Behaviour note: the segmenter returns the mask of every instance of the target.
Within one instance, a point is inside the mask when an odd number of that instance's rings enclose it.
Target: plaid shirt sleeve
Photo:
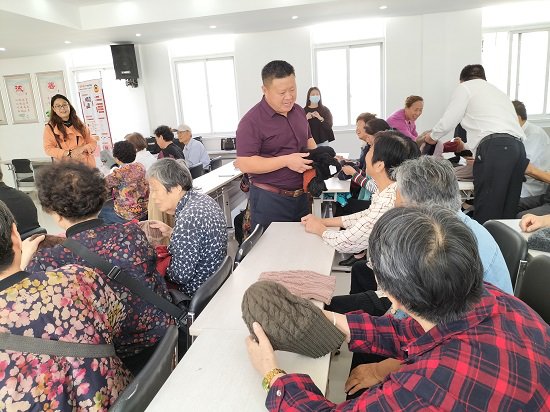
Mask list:
[[[322,237],[325,242],[340,252],[351,253],[357,253],[367,249],[369,237],[373,227],[377,220],[388,210],[394,206],[396,193],[396,183],[393,183],[381,192],[373,194],[371,205],[367,210],[346,216],[342,216],[342,225],[346,230],[339,231],[327,230],[323,233]]]

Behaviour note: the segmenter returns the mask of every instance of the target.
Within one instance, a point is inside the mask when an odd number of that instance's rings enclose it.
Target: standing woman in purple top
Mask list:
[[[327,107],[323,105],[320,90],[316,87],[311,87],[308,91],[306,105],[304,109],[311,131],[311,133],[317,145],[329,145],[329,142],[336,140],[332,129],[333,119],[331,112]]]
[[[424,104],[423,97],[412,95],[405,99],[405,108],[396,111],[391,116],[387,118],[387,122],[392,128],[396,129],[414,141],[416,141],[418,135],[415,122],[422,113]]]

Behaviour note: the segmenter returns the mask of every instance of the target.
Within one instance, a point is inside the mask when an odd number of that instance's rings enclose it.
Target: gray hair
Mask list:
[[[148,170],[146,176],[148,178],[153,178],[157,180],[164,186],[167,191],[171,191],[171,189],[179,185],[183,190],[188,191],[192,188],[192,176],[183,159],[176,160],[171,158],[163,158],[152,164]]]
[[[399,207],[391,209],[382,216],[374,226],[369,239],[369,254],[379,289],[383,290],[403,305],[406,311],[436,324],[459,320],[481,299],[483,288],[483,269],[478,250],[476,239],[473,233],[460,219],[455,212],[443,208],[421,206],[423,207]]]
[[[406,161],[394,169],[394,177],[397,181],[397,188],[406,204],[415,205],[428,206],[433,205],[446,208],[456,212],[460,210],[461,205],[461,201],[458,182],[452,166],[447,160],[434,158],[431,156],[422,156],[416,159]]]

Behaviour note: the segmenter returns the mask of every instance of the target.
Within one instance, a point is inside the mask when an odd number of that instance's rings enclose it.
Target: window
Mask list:
[[[190,125],[197,134],[227,133],[235,131],[238,123],[238,117],[237,98],[235,81],[234,62],[232,57],[225,57],[221,58],[211,58],[196,60],[175,60],[175,66],[180,115],[184,122]]]
[[[488,32],[483,35],[482,60],[486,70],[488,80],[507,93],[512,100],[519,100],[525,103],[528,113],[537,117],[546,117],[550,115],[549,61],[550,57],[549,48],[550,29],[530,30],[503,32]]]
[[[382,42],[375,43],[338,46],[319,47],[314,50],[315,82],[321,91],[324,104],[331,110],[335,127],[354,127],[357,115],[365,111],[382,114],[383,99],[382,76],[383,71],[382,62]]]

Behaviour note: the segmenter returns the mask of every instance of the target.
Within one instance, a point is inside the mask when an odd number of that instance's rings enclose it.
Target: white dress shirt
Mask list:
[[[527,157],[534,166],[545,171],[550,170],[550,138],[546,132],[540,127],[530,122],[526,121],[522,127],[526,136],[524,143]],[[546,183],[537,180],[530,177],[526,177],[526,182],[523,183],[522,188],[521,197],[535,196],[545,194],[548,186]]]
[[[459,84],[453,93],[451,100],[443,116],[433,128],[431,134],[432,139],[439,140],[451,131],[460,123],[467,133],[467,139],[466,148],[474,152],[482,139],[490,134],[499,133],[506,133],[523,140],[525,135],[518,122],[516,113],[509,97],[493,85],[482,79],[474,79]],[[455,136],[449,136],[448,140]]]

